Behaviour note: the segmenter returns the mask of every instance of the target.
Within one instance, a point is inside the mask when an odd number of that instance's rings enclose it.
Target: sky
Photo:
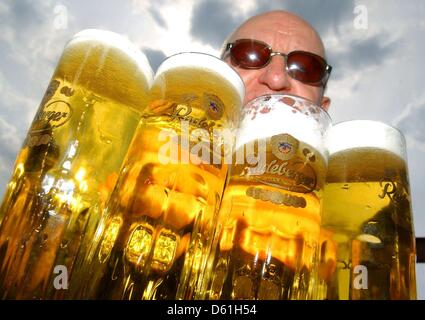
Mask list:
[[[0,0],[0,191],[2,195],[9,179],[15,158],[37,109],[65,44],[78,31],[88,28],[107,29],[124,35],[136,44],[148,57],[154,70],[166,56],[183,51],[201,51],[217,55],[225,38],[245,19],[256,14],[275,9],[287,10],[298,14],[308,21],[317,29],[323,40],[327,51],[328,62],[334,67],[326,94],[332,99],[330,114],[334,122],[355,119],[366,119],[382,121],[400,129],[406,137],[416,237],[425,237],[425,166],[422,161],[425,157],[425,65],[423,61],[425,54],[425,1],[421,0],[343,0],[246,0],[242,1],[226,0],[120,0],[62,0]],[[421,265],[418,276],[421,288],[425,288],[425,269]]]

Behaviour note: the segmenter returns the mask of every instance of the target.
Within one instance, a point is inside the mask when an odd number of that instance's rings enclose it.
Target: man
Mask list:
[[[325,52],[323,44],[317,32],[305,21],[293,14],[283,11],[272,11],[252,17],[245,22],[228,38],[223,49],[222,58],[234,68],[242,78],[246,87],[246,95],[245,102],[264,94],[272,94],[285,93],[297,95],[311,100],[326,110],[329,108],[330,98],[323,96],[327,80],[330,74],[331,68],[325,61]]]

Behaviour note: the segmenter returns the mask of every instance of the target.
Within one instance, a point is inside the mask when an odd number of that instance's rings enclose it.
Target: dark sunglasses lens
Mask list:
[[[259,68],[265,65],[268,61],[271,53],[269,48],[264,44],[258,42],[252,41],[236,41],[231,49],[231,55],[235,64],[243,68]]]
[[[324,77],[325,73],[326,63],[321,57],[307,53],[301,52],[292,52],[288,57],[287,63],[290,75],[297,80],[305,83],[316,84],[320,82]]]

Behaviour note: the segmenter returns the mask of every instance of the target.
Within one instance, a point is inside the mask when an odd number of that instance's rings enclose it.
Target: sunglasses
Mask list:
[[[273,56],[279,55],[285,58],[286,64],[286,71],[292,78],[306,84],[314,86],[321,86],[325,87],[331,72],[332,68],[322,57],[312,53],[304,51],[294,51],[287,54],[279,52],[273,52],[272,47],[261,41],[249,39],[239,39],[232,43],[228,43],[225,49],[225,53],[229,52],[232,63],[238,67],[245,69],[259,69],[267,66],[270,62]]]

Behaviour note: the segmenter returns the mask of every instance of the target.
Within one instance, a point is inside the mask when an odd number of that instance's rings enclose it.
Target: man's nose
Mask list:
[[[276,91],[289,90],[291,86],[290,80],[286,70],[286,61],[285,57],[278,55],[272,57],[272,59],[268,65],[264,68],[262,73],[259,79],[260,83],[268,86],[271,90]]]

